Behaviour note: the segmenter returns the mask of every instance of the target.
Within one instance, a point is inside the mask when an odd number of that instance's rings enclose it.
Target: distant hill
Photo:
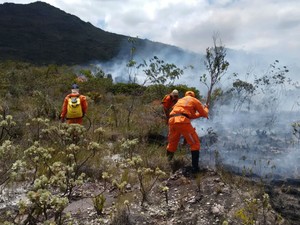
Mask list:
[[[36,64],[63,64],[70,65],[87,63],[91,61],[100,61],[105,62],[117,57],[125,57],[130,51],[130,46],[128,42],[128,36],[121,35],[108,32],[94,26],[90,23],[82,21],[77,17],[67,13],[44,2],[36,2],[28,4],[20,4],[8,3],[0,4],[0,60],[17,60],[29,62]],[[187,54],[186,52],[177,47],[154,42],[147,40],[138,39],[138,50],[140,54],[151,51],[152,55],[156,54],[163,51],[171,52],[174,54]],[[192,59],[193,54],[188,53]]]

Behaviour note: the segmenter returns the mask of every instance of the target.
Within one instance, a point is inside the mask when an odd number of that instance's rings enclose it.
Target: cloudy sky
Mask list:
[[[272,55],[298,58],[300,50],[300,0],[44,0],[44,1],[69,13],[77,16],[86,22],[90,22],[94,25],[106,31],[141,38],[146,38],[151,40],[173,45],[200,53],[205,51],[206,47],[212,46],[212,38],[213,34],[218,33],[224,45],[229,48],[243,50],[248,52],[267,53]],[[10,2],[26,4],[34,1],[26,0],[1,0],[0,3]]]
[[[46,2],[68,13],[75,15],[85,22],[90,22],[95,26],[109,32],[140,38],[172,45],[201,54],[205,54],[205,49],[213,45],[213,37],[216,33],[224,46],[231,49],[244,51],[230,57],[228,53],[227,59],[230,63],[229,73],[236,72],[240,74],[255,73],[264,73],[275,60],[279,60],[281,67],[286,65],[289,70],[288,76],[300,83],[300,64],[298,63],[300,56],[300,0],[43,0]],[[9,2],[24,4],[34,2],[34,0],[0,0],[0,3]],[[177,66],[183,60],[179,61],[175,61]]]

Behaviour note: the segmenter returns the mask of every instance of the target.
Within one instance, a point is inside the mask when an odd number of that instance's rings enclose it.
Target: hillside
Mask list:
[[[36,2],[28,4],[23,4],[5,3],[0,5],[0,60],[16,60],[28,62],[36,64],[65,64],[70,65],[87,63],[91,61],[107,61],[117,57],[121,57],[130,52],[130,47],[127,36],[107,32],[94,26],[88,22],[84,22],[77,17],[67,13],[44,2]],[[139,52],[149,51],[151,48],[152,55],[157,53],[157,51],[176,51],[177,54],[184,54],[182,50],[173,46],[158,43],[147,40],[138,39]]]
[[[85,224],[138,225],[142,224],[171,225],[251,225],[255,224],[298,225],[300,220],[299,183],[299,139],[273,121],[274,111],[266,116],[257,111],[252,113],[243,112],[235,113],[223,110],[227,103],[218,103],[214,109],[217,116],[212,116],[209,120],[201,119],[194,121],[198,131],[206,131],[200,137],[201,141],[200,162],[201,172],[196,175],[191,174],[190,166],[191,162],[190,152],[187,146],[180,145],[173,160],[169,162],[165,156],[166,138],[167,129],[159,102],[173,87],[155,86],[144,87],[137,85],[118,83],[113,83],[111,79],[95,76],[80,84],[80,92],[88,97],[89,109],[82,125],[61,123],[58,118],[63,100],[76,76],[73,67],[51,65],[47,66],[34,66],[27,63],[11,62],[0,62],[1,89],[0,96],[0,224],[20,225],[53,224],[61,225],[70,224]],[[180,85],[175,87],[182,96],[188,87]],[[296,133],[300,133],[300,122],[293,125]],[[280,120],[282,124],[289,125],[291,120]],[[254,109],[263,104],[255,102]],[[207,122],[211,122],[212,127],[206,127]],[[299,111],[293,115],[298,118]],[[266,130],[268,125],[272,132]]]

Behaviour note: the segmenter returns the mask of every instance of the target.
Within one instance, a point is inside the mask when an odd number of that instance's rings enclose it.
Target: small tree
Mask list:
[[[146,76],[146,78],[144,82],[144,84],[148,82],[152,84],[156,84],[157,90],[157,91],[160,95],[161,96],[162,96],[166,93],[163,93],[164,89],[164,88],[161,87],[169,86],[173,85],[176,79],[179,79],[182,74],[183,74],[184,70],[180,68],[178,68],[175,64],[171,63],[166,63],[164,60],[160,59],[156,56],[154,56],[154,57],[150,59],[148,64],[145,60],[144,63],[139,66],[144,67],[145,67],[144,72]]]
[[[143,161],[140,156],[136,156],[131,159],[128,159],[128,163],[133,170],[135,170],[139,184],[139,190],[142,196],[141,203],[142,207],[144,203],[149,201],[149,195],[152,190],[157,182],[159,178],[166,175],[167,174],[158,168],[158,167],[154,169],[143,167],[142,164]]]
[[[254,94],[256,89],[254,85],[248,82],[240,80],[241,79],[237,79],[233,82],[232,87],[229,91],[235,98],[233,110],[236,111],[240,110],[243,106],[245,104],[247,104],[246,108],[249,110],[250,110],[250,106],[251,100]]]
[[[281,67],[278,60],[275,60],[275,62],[271,64],[266,72],[262,76],[256,77],[255,76],[254,83],[257,93],[257,95],[260,96],[259,101],[257,101],[258,107],[262,112],[267,113],[268,117],[264,122],[264,126],[270,130],[274,127],[275,124],[278,120],[280,112],[279,111],[280,104],[283,100],[284,94],[286,91],[286,84],[291,84],[291,79],[286,77],[289,71],[286,66]]]
[[[225,59],[226,55],[226,49],[222,44],[221,40],[219,38],[219,44],[218,46],[217,39],[217,35],[213,35],[213,47],[208,47],[206,50],[206,54],[204,62],[206,68],[208,72],[208,75],[204,74],[200,77],[200,82],[204,84],[208,89],[207,99],[206,101],[206,105],[209,105],[211,100],[211,95],[213,91],[213,89],[225,74],[229,66],[229,62]]]
[[[158,84],[156,92],[160,93],[162,97],[163,95],[161,87],[165,85],[170,85],[174,84],[174,81],[180,77],[183,73],[183,69],[178,68],[175,64],[170,63],[166,63],[165,61],[160,59],[156,56],[150,59],[148,63],[145,59],[142,64],[141,62],[138,66],[137,63],[134,59],[136,51],[136,47],[138,39],[136,38],[129,38],[128,41],[131,45],[130,54],[130,58],[127,64],[128,73],[128,77],[129,83],[137,83],[136,75],[135,70],[138,70],[142,68],[146,76],[146,78],[141,85],[140,89],[136,89],[135,93],[132,93],[132,98],[129,104],[126,108],[128,112],[127,119],[127,123],[128,129],[130,126],[130,119],[134,110],[134,105],[136,104],[137,96],[141,95],[143,90],[144,85],[148,82],[152,84]],[[162,86],[158,85],[162,83]]]

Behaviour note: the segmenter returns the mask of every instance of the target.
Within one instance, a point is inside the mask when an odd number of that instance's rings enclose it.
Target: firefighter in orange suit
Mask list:
[[[79,91],[79,87],[77,84],[73,84],[71,89],[71,93],[66,96],[63,103],[62,110],[60,117],[60,118],[62,122],[67,121],[68,124],[74,124],[72,123],[82,124],[83,118],[86,113],[87,113],[88,105],[86,98],[86,96],[80,94]],[[74,116],[70,115],[69,114],[68,112],[70,103],[70,99],[76,99],[76,97],[80,99],[78,101],[80,105],[80,112]]]
[[[166,117],[166,121],[168,121],[169,117],[169,115],[174,105],[177,103],[178,99],[178,90],[174,89],[171,93],[165,96],[162,100],[161,104],[163,105],[163,109]]]
[[[167,155],[170,161],[172,159],[177,148],[181,135],[183,136],[189,145],[191,150],[192,160],[192,172],[197,173],[199,169],[198,163],[199,161],[200,141],[195,129],[191,124],[191,119],[195,119],[200,117],[204,117],[208,118],[208,114],[209,110],[207,106],[203,106],[199,100],[195,98],[195,93],[192,91],[187,91],[184,97],[178,100],[176,104],[174,105],[173,109],[170,113],[170,117],[168,122],[169,124],[169,129],[167,151]]]

